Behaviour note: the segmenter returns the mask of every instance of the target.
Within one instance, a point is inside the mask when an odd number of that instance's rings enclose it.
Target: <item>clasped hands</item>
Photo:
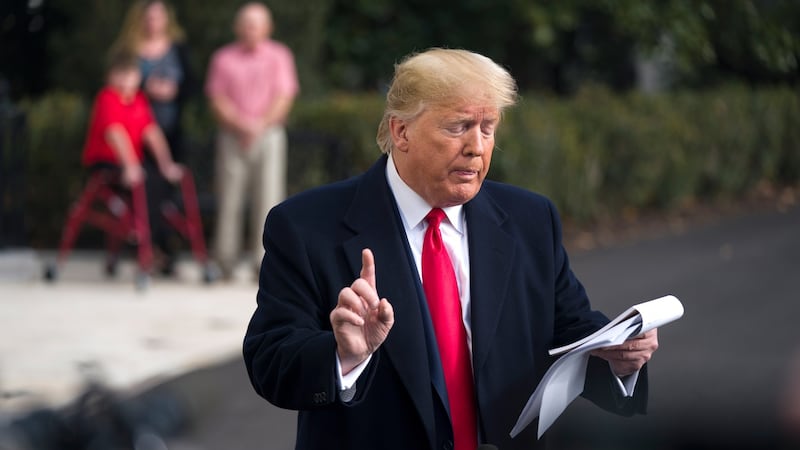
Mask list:
[[[370,249],[363,249],[362,254],[362,268],[359,277],[348,287],[343,288],[339,293],[337,305],[329,315],[337,345],[337,352],[341,365],[343,375],[348,373],[371,355],[385,340],[394,322],[393,308],[387,299],[379,297],[376,289],[374,257]],[[621,377],[629,375],[639,370],[649,360],[658,347],[657,329],[653,329],[643,334],[627,340],[622,344],[594,350],[591,354],[608,361],[614,373]]]
[[[262,134],[270,125],[270,124],[260,119],[256,119],[245,117],[240,117],[233,131],[236,134],[239,145],[243,151],[248,152]]]

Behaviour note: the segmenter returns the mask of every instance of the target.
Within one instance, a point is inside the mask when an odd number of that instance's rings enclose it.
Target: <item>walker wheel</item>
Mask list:
[[[150,284],[150,275],[143,271],[138,271],[135,276],[134,285],[136,290],[142,292],[147,290]]]
[[[56,263],[52,262],[46,264],[43,273],[43,279],[48,282],[55,282],[58,278],[58,268]]]
[[[211,284],[220,278],[221,274],[220,269],[213,264],[209,263],[203,267],[203,271],[202,278],[203,282],[207,284]]]
[[[104,266],[104,273],[107,278],[115,278],[118,273],[118,261],[115,259],[111,260],[107,260]]]

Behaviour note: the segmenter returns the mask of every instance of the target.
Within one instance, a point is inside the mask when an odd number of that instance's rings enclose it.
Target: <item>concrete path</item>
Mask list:
[[[256,283],[241,277],[231,283],[204,284],[201,280],[199,267],[190,260],[180,262],[177,279],[153,279],[147,290],[135,290],[134,285],[134,267],[131,261],[123,261],[116,279],[107,279],[102,273],[103,254],[97,253],[77,253],[67,260],[56,283],[44,283],[40,278],[43,265],[52,255],[23,251],[5,251],[0,254],[0,389],[0,418],[35,407],[59,407],[73,399],[84,386],[86,368],[99,375],[110,388],[122,391],[140,390],[190,371],[218,363],[240,354],[243,331],[255,306]]]

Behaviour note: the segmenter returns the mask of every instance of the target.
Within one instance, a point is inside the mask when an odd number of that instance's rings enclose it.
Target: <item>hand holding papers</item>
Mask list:
[[[680,318],[684,311],[681,302],[675,297],[670,295],[632,306],[598,331],[584,338],[570,344],[550,350],[550,355],[566,353],[551,366],[529,399],[510,434],[513,438],[537,417],[539,417],[538,438],[543,434],[563,411],[583,390],[587,365],[590,352],[595,349],[622,344],[625,340],[671,322]]]
[[[614,335],[612,328],[620,330],[619,325],[628,319],[638,317],[641,328],[638,332],[627,336],[618,343],[596,346],[592,349],[612,345],[618,345],[628,338],[643,333],[671,322],[680,318],[683,314],[683,307],[680,301],[674,296],[669,295],[657,299],[637,304],[629,308],[601,329],[586,337],[570,344],[550,350],[549,354],[554,355],[566,352],[590,342],[599,342],[598,339]]]

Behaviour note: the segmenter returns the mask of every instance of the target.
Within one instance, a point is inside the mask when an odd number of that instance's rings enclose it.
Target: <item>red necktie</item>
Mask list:
[[[474,450],[477,446],[477,423],[472,371],[465,327],[462,319],[460,299],[454,269],[443,242],[439,225],[446,215],[440,208],[434,208],[426,217],[428,226],[424,239],[422,253],[422,274],[423,286],[435,332],[448,395],[451,419],[454,435],[454,450]]]

